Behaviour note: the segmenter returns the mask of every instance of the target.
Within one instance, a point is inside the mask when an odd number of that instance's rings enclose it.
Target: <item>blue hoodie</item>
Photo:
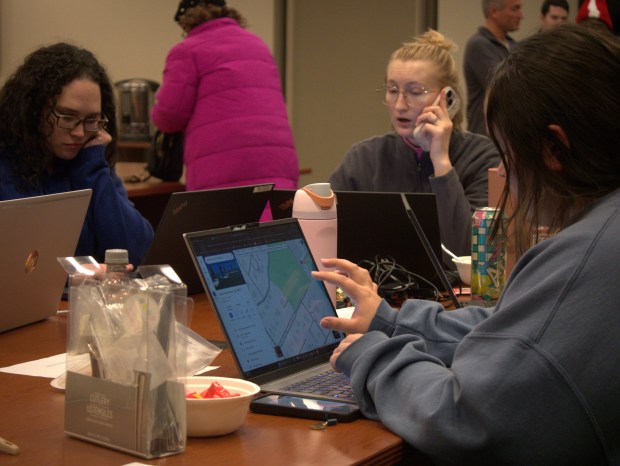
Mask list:
[[[63,160],[55,157],[52,171],[41,178],[36,186],[22,190],[18,182],[19,178],[14,175],[11,163],[12,155],[6,151],[0,153],[0,200],[6,200],[85,189],[92,189],[93,193],[75,253],[76,256],[93,256],[98,262],[103,263],[106,249],[117,248],[128,249],[131,264],[139,265],[145,257],[153,236],[152,226],[135,208],[129,198],[121,180],[106,162],[104,155],[104,146],[99,145],[83,148],[73,160]],[[36,227],[36,218],[32,224]]]

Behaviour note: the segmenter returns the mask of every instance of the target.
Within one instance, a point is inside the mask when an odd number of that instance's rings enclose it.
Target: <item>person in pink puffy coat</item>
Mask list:
[[[186,190],[196,190],[274,182],[277,189],[296,189],[299,174],[296,150],[284,100],[278,70],[270,50],[259,37],[245,29],[245,20],[235,9],[227,7],[224,0],[182,0],[174,19],[186,33],[186,37],[169,51],[166,61],[162,83],[157,93],[151,116],[155,125],[162,132],[184,132],[184,161],[186,168]]]

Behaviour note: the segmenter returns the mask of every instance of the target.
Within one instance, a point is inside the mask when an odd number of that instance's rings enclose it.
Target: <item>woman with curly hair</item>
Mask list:
[[[157,128],[164,132],[184,132],[184,160],[186,167],[186,190],[194,190],[274,182],[277,188],[296,189],[298,180],[298,161],[275,60],[265,43],[258,37],[244,28],[246,21],[237,10],[228,7],[224,0],[182,0],[174,18],[187,36],[172,48],[167,56],[163,77],[152,112],[152,117]]]
[[[462,130],[463,106],[455,110],[451,119],[446,104],[446,88],[451,87],[458,100],[463,101],[456,64],[452,54],[455,44],[437,31],[430,30],[393,51],[387,65],[385,83],[378,90],[379,97],[387,108],[393,131],[366,139],[353,145],[328,180],[334,190],[353,191],[416,192],[436,194],[442,243],[459,256],[469,255],[471,240],[471,216],[476,207],[487,206],[487,169],[499,165],[499,154],[488,137],[476,135]],[[454,267],[447,255],[444,261],[450,269]],[[420,128],[419,136],[414,138],[414,128]]]
[[[134,207],[114,169],[116,148],[116,110],[113,89],[105,70],[91,52],[66,43],[57,43],[37,50],[30,54],[0,90],[0,201],[91,188],[93,193],[75,254],[92,256],[103,263],[106,248],[127,248],[131,263],[139,264],[146,253],[153,235],[152,227]]]

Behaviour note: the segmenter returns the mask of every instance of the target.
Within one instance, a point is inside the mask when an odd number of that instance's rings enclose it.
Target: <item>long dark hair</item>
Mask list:
[[[559,201],[550,224],[551,231],[556,231],[570,224],[594,201],[620,188],[620,132],[618,122],[620,111],[620,94],[618,90],[618,78],[620,74],[620,41],[608,32],[603,33],[577,25],[564,25],[555,29],[535,35],[523,41],[496,70],[487,94],[487,123],[491,137],[498,148],[507,172],[506,186],[499,204],[503,210],[506,206],[512,181],[516,184],[517,198],[511,219],[515,221],[519,233],[519,225],[539,223],[541,205],[548,195]],[[561,163],[561,171],[551,169],[545,161],[544,153],[551,154]],[[568,137],[568,147],[549,129],[549,125],[558,125]],[[516,244],[521,251],[525,248],[527,240],[522,234]]]
[[[35,185],[54,157],[47,145],[46,140],[53,130],[54,121],[47,112],[55,106],[56,102],[64,87],[75,79],[84,78],[94,81],[100,87],[102,112],[109,120],[106,129],[112,137],[112,141],[106,148],[106,158],[111,166],[115,163],[117,131],[116,105],[113,87],[105,70],[92,53],[86,50],[67,43],[58,43],[53,45],[40,48],[26,57],[23,63],[7,81],[0,91],[0,149],[5,149],[13,154],[12,162],[14,172],[19,175],[24,186]]]

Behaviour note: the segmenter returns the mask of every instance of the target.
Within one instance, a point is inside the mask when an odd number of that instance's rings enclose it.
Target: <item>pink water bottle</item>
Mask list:
[[[337,214],[336,199],[329,183],[314,183],[297,190],[294,199],[292,217],[297,218],[308,243],[314,259],[319,269],[323,269],[320,258],[337,258]],[[326,288],[335,307],[336,305],[336,286],[326,283]]]

